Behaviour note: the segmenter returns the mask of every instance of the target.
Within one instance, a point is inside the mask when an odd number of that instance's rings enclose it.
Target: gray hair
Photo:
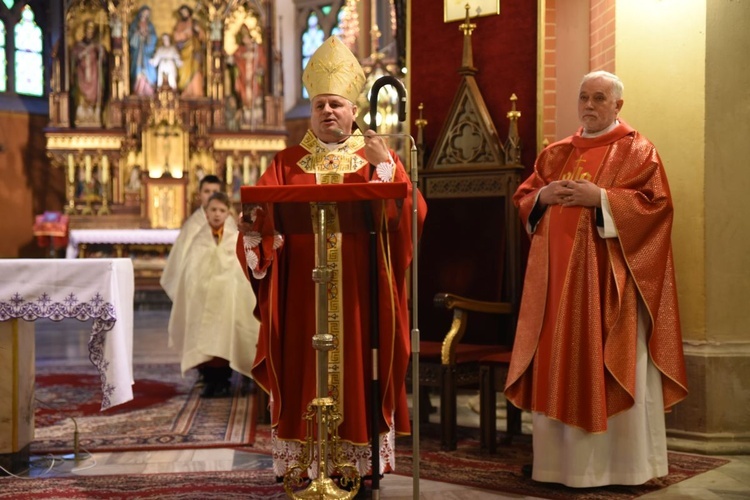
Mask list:
[[[612,84],[612,93],[615,100],[622,99],[624,88],[623,82],[615,74],[602,70],[590,72],[584,76],[581,82],[581,87],[586,82],[593,79],[602,78],[609,80]]]

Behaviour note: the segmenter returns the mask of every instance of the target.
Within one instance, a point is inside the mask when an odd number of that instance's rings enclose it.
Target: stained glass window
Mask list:
[[[42,52],[42,29],[36,24],[33,10],[27,5],[23,10],[21,19],[14,28],[14,33],[16,49],[15,54],[15,87],[17,93],[26,95],[39,96],[44,95],[44,70]]]
[[[9,9],[11,9],[12,8],[14,4],[14,0],[3,0],[3,1],[8,8]]]
[[[339,11],[337,15],[337,21],[335,26],[331,29],[331,34],[341,38],[343,33],[342,26],[345,17],[347,13],[344,5]]]
[[[0,19],[0,92],[5,92],[7,89],[7,73],[6,69],[7,65],[5,49],[5,34],[6,36],[5,23]]]
[[[305,68],[310,58],[318,47],[323,43],[325,34],[319,24],[319,20],[317,15],[315,12],[311,12],[307,21],[307,28],[302,35],[302,71]],[[302,91],[304,99],[308,97],[308,94],[303,85]]]

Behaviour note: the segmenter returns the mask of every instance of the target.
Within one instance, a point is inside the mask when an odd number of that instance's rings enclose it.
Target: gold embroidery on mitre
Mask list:
[[[365,77],[364,72],[359,62],[352,52],[336,36],[331,36],[317,49],[308,62],[303,73],[303,82],[311,100],[316,96],[322,94],[332,94],[347,98],[351,103],[356,103],[365,83]]]

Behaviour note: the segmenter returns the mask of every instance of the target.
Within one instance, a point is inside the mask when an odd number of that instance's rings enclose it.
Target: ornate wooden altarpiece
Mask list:
[[[281,75],[281,56],[275,46],[274,3],[270,0],[73,0],[67,3],[63,35],[54,53],[50,96],[50,123],[46,131],[47,153],[53,165],[66,171],[66,213],[70,215],[72,228],[178,228],[197,205],[197,184],[204,175],[215,174],[225,182],[227,191],[239,204],[239,186],[254,183],[275,153],[286,146]]]

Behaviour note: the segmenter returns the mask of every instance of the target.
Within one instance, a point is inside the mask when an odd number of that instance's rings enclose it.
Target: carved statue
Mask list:
[[[200,97],[204,95],[204,76],[203,72],[205,33],[202,27],[193,17],[193,10],[188,6],[183,4],[178,10],[178,19],[173,30],[172,38],[180,54],[183,65],[179,69],[178,89],[182,92],[181,97]]]
[[[101,125],[101,112],[103,105],[105,86],[105,80],[107,72],[107,52],[100,42],[98,29],[92,20],[85,20],[84,25],[84,31],[83,38],[74,44],[71,51],[71,60],[73,65],[74,83],[73,89],[75,112],[75,124],[80,125]]]
[[[235,52],[227,57],[227,64],[231,69],[232,74],[233,88],[241,104],[243,112],[243,122],[254,126],[262,116],[263,94],[263,84],[266,72],[266,58],[263,48],[252,35],[248,27],[243,24],[238,33],[238,47]]]
[[[165,32],[162,36],[162,45],[155,52],[153,58],[150,59],[150,64],[157,69],[157,86],[161,87],[165,78],[170,88],[177,89],[177,84],[178,70],[183,64],[178,51],[172,44],[170,35]]]
[[[231,94],[226,97],[225,114],[225,120],[227,129],[231,131],[235,131],[239,130],[239,128],[241,117],[241,111],[238,106],[236,97]]]
[[[151,20],[151,8],[144,5],[137,12],[136,16],[129,26],[130,66],[131,92],[136,95],[145,96],[154,95],[153,86],[156,81],[156,68],[149,62],[154,55],[157,39],[155,28]]]

